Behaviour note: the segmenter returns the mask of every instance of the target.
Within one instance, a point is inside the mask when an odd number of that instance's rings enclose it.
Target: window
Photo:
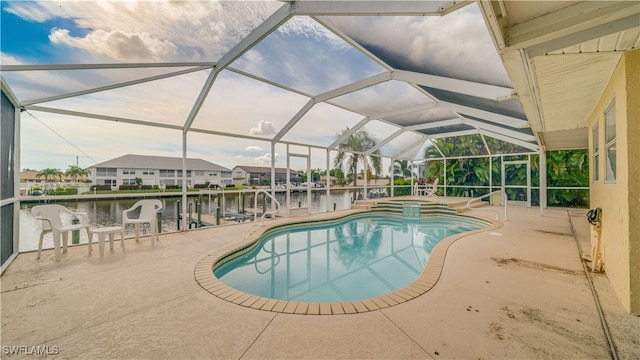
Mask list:
[[[592,130],[593,148],[593,182],[598,182],[599,180],[599,125],[600,124],[596,123]]]
[[[203,170],[198,171],[197,169],[196,171],[193,172],[195,172],[195,176],[203,177],[205,173]]]
[[[155,173],[156,172],[152,169],[144,169],[143,171],[143,175],[154,175]]]
[[[159,172],[159,176],[162,177],[174,177],[175,175],[175,171],[173,170],[160,170]],[[175,184],[170,184],[173,185]]]
[[[134,179],[123,179],[123,185],[136,185],[136,180]]]
[[[135,175],[136,171],[135,169],[130,169],[124,168],[122,171],[123,175]]]
[[[211,172],[210,171],[209,176],[216,177],[219,175],[215,172]]]
[[[117,169],[115,168],[96,168],[96,176],[117,176]]]
[[[177,177],[182,177],[182,170],[177,170]],[[186,177],[191,177],[191,170],[187,170]]]
[[[605,110],[605,137],[604,148],[606,157],[605,176],[605,182],[616,183],[616,123],[615,102],[615,98]]]

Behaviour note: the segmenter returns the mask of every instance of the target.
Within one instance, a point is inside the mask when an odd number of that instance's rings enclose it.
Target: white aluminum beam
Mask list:
[[[441,16],[449,12],[453,11],[470,3],[470,1],[452,1],[444,5],[429,1],[398,1],[296,1],[293,6],[293,11],[295,15],[338,16]]]
[[[225,68],[266,37],[287,21],[292,17],[292,6],[289,4],[285,4],[265,20],[230,50],[219,59],[217,66],[221,69]]]
[[[271,140],[267,139],[249,135],[235,134],[226,132],[211,130],[195,128],[191,127],[188,132],[193,132],[207,134],[227,137],[244,139],[256,141],[261,141],[268,142]]]
[[[372,119],[384,119],[390,117],[407,114],[422,111],[424,111],[438,107],[438,104],[434,102],[428,102],[430,103],[425,103],[407,107],[400,109],[390,111],[376,114],[371,114],[370,117]]]
[[[18,109],[22,106],[17,98],[11,89],[5,81],[1,74],[0,75],[0,87],[4,93],[5,93],[12,104]]]
[[[401,134],[405,132],[405,128],[400,128],[392,134],[384,139],[378,143],[373,147],[367,151],[367,154],[371,154],[375,151],[379,149],[390,142],[394,139],[401,135]]]
[[[414,147],[418,146],[418,149],[415,151],[417,152],[424,142],[428,140],[428,137],[423,135],[420,140],[417,141],[404,148],[400,153],[395,154],[391,155],[392,158],[397,159],[401,159],[401,156],[406,153],[411,151]],[[415,153],[413,157],[409,160],[414,160],[415,158]]]
[[[434,134],[430,135],[430,138],[436,139],[440,138],[444,138],[469,135],[479,134],[479,130],[477,129],[471,129],[469,130],[464,130],[446,133]]]
[[[456,79],[433,75],[401,70],[395,70],[392,75],[393,79],[453,92],[481,98],[495,100],[513,95],[514,90],[511,88],[500,86],[484,84],[470,81]]]
[[[406,130],[411,130],[416,131],[428,129],[433,128],[448,126],[463,124],[463,120],[460,118],[450,119],[430,122],[428,123],[418,124],[405,127]]]
[[[272,139],[271,142],[274,144],[281,140],[282,137],[285,136],[288,131],[315,105],[314,99],[310,99],[293,117]]]
[[[536,137],[533,135],[526,134],[516,131],[504,128],[499,126],[488,124],[474,120],[465,118],[464,117],[463,122],[464,123],[479,129],[489,130],[495,133],[500,133],[506,136],[524,141],[536,141]]]
[[[344,95],[366,88],[372,86],[385,82],[391,79],[391,74],[388,72],[383,72],[372,76],[352,83],[332,90],[326,92],[315,97],[314,100],[316,102],[321,102]]]
[[[352,127],[343,134],[326,149],[331,150],[332,150],[346,139],[365,125],[370,121],[370,117],[366,117]]]
[[[384,72],[355,82],[326,92],[310,100],[278,133],[272,140],[273,143],[280,141],[286,134],[316,103],[325,101],[343,95],[390,80],[391,76],[389,72]]]
[[[534,151],[539,151],[539,145],[523,141],[498,133],[497,133],[483,129],[479,129],[480,134],[488,136],[502,140],[516,145],[530,149]]]
[[[229,66],[224,70],[230,71],[235,73],[255,80],[287,91],[310,98],[314,95],[307,93],[273,81],[264,78],[253,74],[248,73],[244,71]]]
[[[460,113],[484,119],[485,120],[512,127],[515,128],[523,128],[528,127],[529,124],[527,120],[524,120],[517,118],[500,114],[462,105],[446,102],[440,101],[440,106],[450,110],[459,114]]]
[[[286,21],[291,18],[291,5],[285,4],[257,27],[230,50],[222,56],[214,69],[210,74],[192,108],[185,122],[184,131],[188,131],[192,125],[220,71],[224,69],[275,30]]]
[[[81,117],[102,120],[131,124],[148,126],[178,130],[182,130],[182,126],[175,125],[163,124],[155,122],[131,119],[119,117],[102,115],[96,114],[51,108],[40,106],[33,105],[29,106],[25,106],[25,109],[29,110],[52,113],[77,117]]]
[[[79,96],[110,90],[143,83],[173,77],[208,69],[211,67],[197,67],[179,71],[147,77],[139,79],[94,88],[43,98],[38,99],[28,100],[23,103],[25,105],[31,105],[40,103],[54,101]]]
[[[15,71],[37,71],[60,70],[82,70],[105,69],[139,68],[177,67],[211,67],[216,66],[216,62],[173,62],[169,63],[118,63],[96,64],[44,64],[22,65],[0,65],[0,71],[4,72]]]

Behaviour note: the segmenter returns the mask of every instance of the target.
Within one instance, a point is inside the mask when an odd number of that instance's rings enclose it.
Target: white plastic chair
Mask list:
[[[60,243],[62,238],[63,246],[63,252],[67,253],[68,233],[71,231],[85,229],[89,238],[89,223],[87,214],[78,212],[73,212],[61,205],[52,204],[34,206],[31,210],[32,215],[37,219],[42,220],[42,230],[40,234],[37,258],[39,259],[45,234],[50,232],[53,233],[53,237],[55,256],[56,261],[60,261]],[[77,224],[70,223],[75,216],[80,222]],[[63,218],[62,214],[68,214]]]
[[[429,197],[437,197],[436,193],[437,189],[438,181],[439,183],[439,178],[435,178],[435,179],[432,184],[427,184],[426,189],[426,196]]]
[[[154,199],[149,199],[145,200],[139,200],[130,208],[123,211],[123,231],[125,231],[128,224],[135,224],[135,233],[136,241],[139,241],[139,235],[140,225],[148,223],[151,231],[151,243],[154,244],[154,239],[158,238],[157,220],[156,219],[157,214],[162,208],[162,204],[160,200]],[[138,218],[129,218],[129,213],[134,211],[138,208],[140,208],[140,212]]]

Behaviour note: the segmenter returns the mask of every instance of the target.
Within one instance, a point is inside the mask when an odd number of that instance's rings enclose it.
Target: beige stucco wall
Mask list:
[[[599,123],[600,152],[599,181],[595,182],[591,173],[590,199],[592,208],[600,207],[602,211],[602,233],[601,237],[605,271],[624,307],[632,314],[640,315],[640,209],[639,204],[640,182],[640,99],[640,49],[627,53],[622,57],[589,121],[590,162],[593,162],[593,145],[592,130],[595,124]],[[614,98],[616,102],[616,123],[617,171],[615,183],[607,183],[605,179],[605,168],[606,152],[604,146],[604,111]]]

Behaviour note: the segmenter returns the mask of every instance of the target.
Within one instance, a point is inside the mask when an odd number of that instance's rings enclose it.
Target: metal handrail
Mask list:
[[[275,202],[276,206],[275,210],[267,211],[264,212],[261,217],[262,224],[264,224],[264,219],[267,214],[272,214],[274,215],[279,212],[280,208],[280,204],[275,197],[270,194],[265,190],[264,189],[260,189],[255,192],[254,201],[254,209],[257,209],[257,200],[258,196],[256,196],[260,193],[264,193],[264,194],[269,197]],[[257,218],[257,211],[254,211],[254,223],[256,222]]]
[[[482,199],[490,196],[497,193],[501,193],[502,197],[501,195],[502,202],[504,206],[504,216],[503,220],[508,220],[508,210],[507,203],[508,203],[507,199],[506,192],[502,190],[498,190],[472,199],[467,202],[466,207],[467,209],[472,210],[478,210],[491,211],[495,212],[496,216],[496,219],[499,219],[499,215],[497,211],[493,210],[472,208],[471,205],[472,202],[481,200]]]

